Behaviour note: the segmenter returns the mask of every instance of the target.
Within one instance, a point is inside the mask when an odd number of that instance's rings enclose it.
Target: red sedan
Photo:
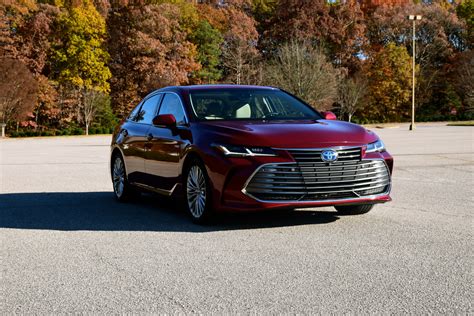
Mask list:
[[[118,200],[124,201],[136,196],[143,190],[184,198],[186,207],[194,222],[202,222],[210,218],[215,212],[228,211],[236,212],[324,206],[334,206],[338,212],[346,214],[358,214],[367,212],[376,204],[390,201],[391,176],[393,160],[376,134],[360,126],[337,120],[332,112],[318,112],[298,98],[280,89],[271,87],[228,85],[193,86],[169,87],[155,91],[147,96],[116,129],[112,139],[111,152],[111,173],[115,195]]]

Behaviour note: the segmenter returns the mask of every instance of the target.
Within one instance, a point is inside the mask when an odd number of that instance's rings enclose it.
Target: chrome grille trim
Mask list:
[[[261,189],[265,191],[264,189],[271,189],[270,194],[276,190],[292,190],[305,189],[309,193],[314,192],[310,191],[311,187],[305,186],[279,186],[275,187],[274,185],[270,184],[261,184],[255,185],[251,184],[252,192],[254,188],[257,190]],[[323,190],[336,188],[355,187],[348,189],[348,192],[362,190],[364,190],[357,187],[360,186],[371,184],[367,187],[370,188],[374,184],[386,185],[388,183],[387,179],[379,179],[368,183],[362,183],[350,185],[325,186],[319,189]],[[328,192],[326,191],[319,191],[322,192]],[[299,184],[304,184],[303,182]]]
[[[307,181],[303,182],[307,185],[316,184],[324,184],[337,182],[338,183],[343,183],[356,182],[370,180],[380,178],[376,176],[374,177],[370,177],[360,178],[352,180],[348,180],[330,181],[315,181],[309,182]],[[270,178],[265,178],[255,177],[253,183],[270,183],[267,181],[263,181],[265,180],[272,179]],[[301,183],[301,181],[297,182],[298,181],[286,181],[283,183],[293,184],[297,184]],[[306,176],[305,181],[307,178]]]
[[[299,149],[287,149],[294,158],[295,162],[283,163],[271,163],[260,166],[248,179],[242,191],[245,194],[258,201],[265,202],[294,202],[329,201],[337,201],[362,198],[366,199],[388,194],[391,186],[390,173],[384,159],[361,160],[361,148],[353,148],[335,149],[340,157],[350,159],[328,163],[316,160],[324,149],[307,150]],[[306,158],[312,154],[313,160],[308,162]],[[303,152],[305,159],[300,159]]]
[[[381,188],[379,187],[384,187],[388,184],[380,184],[382,185],[363,187],[365,188],[359,188],[355,190],[350,189],[348,190],[338,190],[334,191],[334,190],[327,192],[329,191],[303,191],[285,192],[287,191],[279,192],[274,192],[276,191],[269,192],[266,190],[262,189],[261,192],[257,191],[255,192],[258,193],[273,193],[289,195],[295,195],[300,194],[298,195],[309,194],[320,194],[337,193],[341,193],[362,191],[370,189]],[[297,200],[299,201],[303,201],[307,202],[309,200]],[[361,197],[360,195],[356,197]],[[382,194],[386,194],[388,193],[384,193]]]

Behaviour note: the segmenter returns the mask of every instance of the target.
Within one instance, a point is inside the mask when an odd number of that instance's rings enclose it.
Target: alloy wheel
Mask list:
[[[205,210],[206,205],[207,191],[206,180],[203,172],[199,166],[195,165],[191,167],[188,173],[186,191],[187,189],[187,200],[190,212],[196,218],[200,218],[203,214]]]
[[[121,158],[120,157],[116,157],[114,163],[112,177],[113,175],[113,181],[114,191],[118,198],[120,198],[123,194],[125,182],[125,171],[123,163]]]

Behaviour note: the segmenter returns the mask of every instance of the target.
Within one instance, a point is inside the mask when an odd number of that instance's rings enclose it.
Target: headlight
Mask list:
[[[262,147],[248,146],[249,147],[233,145],[213,144],[212,147],[214,147],[223,153],[226,157],[238,157],[261,156],[277,156],[277,153],[270,148],[266,147]]]
[[[377,152],[381,152],[385,151],[385,147],[384,143],[380,140],[376,140],[378,141],[371,143],[367,145],[366,153]]]

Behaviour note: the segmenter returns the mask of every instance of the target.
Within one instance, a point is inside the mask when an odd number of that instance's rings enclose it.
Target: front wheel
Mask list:
[[[339,214],[344,215],[355,215],[364,214],[370,211],[374,206],[373,204],[367,204],[365,205],[347,205],[335,206],[335,208]]]
[[[209,220],[212,212],[211,207],[211,192],[209,179],[202,163],[196,160],[190,164],[186,171],[185,178],[186,207],[194,223],[203,223]]]
[[[115,196],[118,201],[123,202],[130,200],[130,199],[138,194],[131,186],[128,181],[126,173],[125,166],[123,159],[120,154],[115,154],[112,161],[111,171],[112,175],[113,187]]]

